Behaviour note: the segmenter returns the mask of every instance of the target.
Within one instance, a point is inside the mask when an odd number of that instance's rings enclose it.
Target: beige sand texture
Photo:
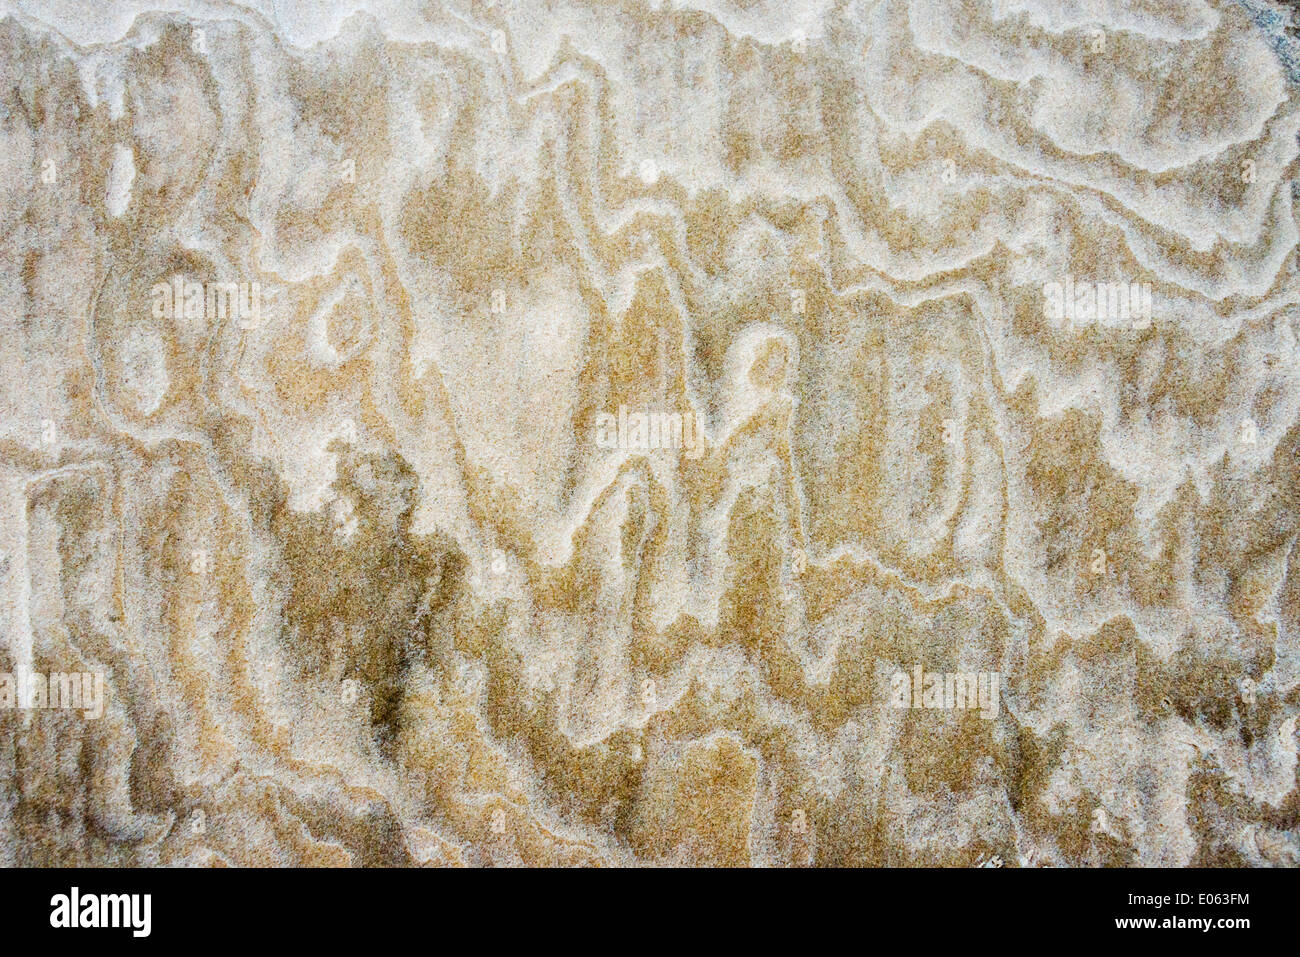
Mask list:
[[[1297,277],[1298,63],[1287,8],[1262,0],[250,0],[5,0],[0,13],[0,865],[804,866],[1298,865],[1297,723],[1300,699],[1300,289]],[[101,706],[55,694],[56,675],[102,676]]]

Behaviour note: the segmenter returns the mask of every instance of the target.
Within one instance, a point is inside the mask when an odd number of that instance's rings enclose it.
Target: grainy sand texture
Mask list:
[[[1297,729],[1300,694],[1300,283],[1297,276],[1300,64],[1291,7],[1253,0],[4,0],[0,24],[0,865],[1296,866],[1300,859]]]

